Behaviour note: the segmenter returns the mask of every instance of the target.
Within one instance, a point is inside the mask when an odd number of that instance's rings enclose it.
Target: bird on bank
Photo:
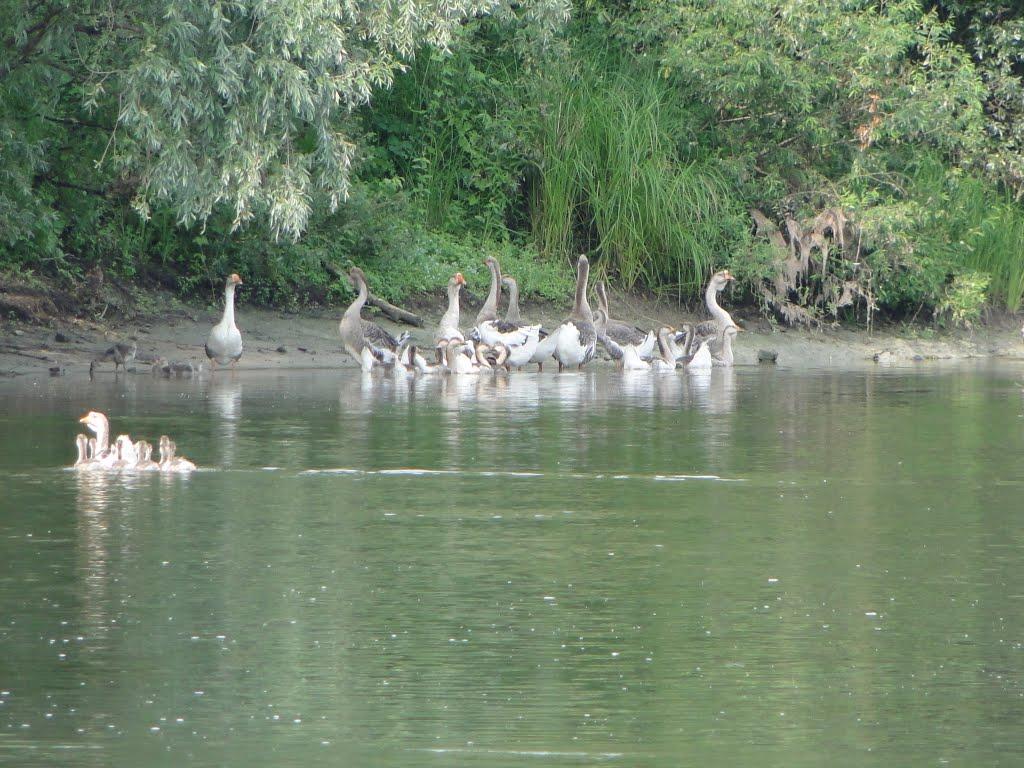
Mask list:
[[[376,362],[392,367],[398,360],[399,347],[409,339],[409,333],[403,334],[397,339],[379,325],[361,318],[361,311],[369,296],[368,284],[364,273],[359,267],[352,267],[349,274],[352,286],[357,292],[357,297],[346,310],[339,324],[339,331],[345,351],[355,359],[365,373],[371,371]]]
[[[90,379],[94,377],[95,368],[98,363],[113,362],[115,367],[115,374],[117,374],[119,367],[123,367],[127,372],[127,364],[135,360],[137,353],[137,343],[133,341],[130,343],[116,343],[99,356],[92,360],[89,367]]]
[[[208,337],[205,347],[206,355],[211,361],[211,369],[216,371],[216,366],[230,364],[233,368],[243,353],[243,344],[241,334],[235,323],[234,306],[236,287],[243,284],[239,275],[233,273],[226,279],[225,288],[225,303],[222,318],[212,329]]]

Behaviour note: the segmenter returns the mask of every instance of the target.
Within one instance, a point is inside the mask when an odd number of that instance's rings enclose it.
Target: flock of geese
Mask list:
[[[344,348],[367,373],[379,364],[396,371],[423,373],[476,374],[489,370],[513,370],[535,362],[541,372],[546,361],[556,360],[559,372],[573,365],[579,369],[594,358],[599,341],[622,370],[674,371],[681,367],[695,370],[734,365],[732,343],[739,329],[728,312],[718,304],[717,295],[734,279],[727,269],[713,274],[704,296],[712,319],[693,326],[685,323],[678,329],[665,325],[655,332],[610,318],[604,282],[597,283],[598,309],[592,310],[588,299],[589,261],[585,255],[578,258],[575,300],[569,316],[550,332],[523,320],[519,309],[517,281],[502,273],[497,259],[490,257],[484,260],[491,274],[490,290],[470,332],[460,330],[460,293],[466,281],[459,271],[448,281],[448,308],[440,320],[434,340],[434,360],[429,362],[406,333],[396,338],[378,324],[361,318],[361,311],[370,294],[364,271],[354,266],[348,275],[358,295],[341,318],[339,330]],[[508,306],[504,319],[498,318],[498,303],[502,285],[508,290]]]
[[[75,441],[78,454],[73,468],[80,471],[107,470],[157,471],[164,472],[189,472],[196,469],[196,465],[185,457],[176,455],[176,443],[165,434],[159,438],[159,462],[152,459],[153,445],[145,440],[133,441],[129,435],[122,434],[110,445],[110,427],[108,418],[101,412],[91,411],[78,420],[94,433],[94,437],[78,434]]]
[[[517,369],[536,363],[540,372],[547,361],[557,361],[559,373],[572,365],[579,369],[595,358],[599,341],[622,370],[668,372],[683,368],[698,370],[733,365],[732,341],[740,330],[728,312],[718,304],[717,295],[734,279],[727,269],[713,274],[704,295],[712,320],[693,325],[663,326],[653,331],[611,318],[604,282],[597,283],[598,309],[592,310],[588,298],[589,262],[585,255],[578,258],[575,300],[569,316],[550,332],[521,318],[518,285],[514,278],[502,274],[498,260],[490,256],[485,261],[491,276],[489,292],[471,330],[464,333],[460,326],[460,293],[466,281],[459,271],[448,282],[448,306],[434,334],[433,361],[429,362],[406,332],[397,338],[376,323],[362,319],[361,312],[370,294],[363,270],[354,266],[348,274],[357,295],[342,317],[338,328],[344,348],[367,373],[379,365],[396,372],[466,374]],[[95,436],[76,435],[76,470],[125,470],[187,472],[197,468],[190,460],[176,454],[176,445],[166,434],[159,438],[159,460],[152,460],[153,444],[122,434],[111,445],[109,419],[102,413],[92,410],[80,419]],[[221,320],[212,328],[204,348],[212,366],[236,364],[243,352],[242,336],[234,320],[235,289],[243,282],[237,274],[230,274],[225,284],[225,306]],[[95,362],[112,361],[117,369],[134,359],[137,347],[117,344]],[[508,291],[508,306],[503,320],[497,315],[502,286]],[[169,371],[175,365],[158,360]]]

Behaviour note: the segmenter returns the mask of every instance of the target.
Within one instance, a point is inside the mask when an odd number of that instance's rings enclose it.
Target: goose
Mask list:
[[[499,344],[505,348],[505,366],[508,370],[513,366],[518,368],[530,362],[540,342],[541,326],[524,324],[521,318],[518,303],[518,285],[513,277],[501,277],[501,283],[509,289],[509,306],[504,320],[489,320],[478,325],[474,330],[476,335],[481,342],[496,349]]]
[[[75,470],[83,471],[96,469],[97,467],[94,461],[89,457],[89,438],[84,434],[78,434],[76,437],[77,458],[73,466]]]
[[[113,468],[128,469],[132,469],[137,465],[139,457],[136,448],[129,435],[123,434],[117,437],[114,444],[116,455],[116,459],[113,464]]]
[[[693,334],[693,329],[691,325],[687,323],[683,323],[680,330],[669,334],[667,338],[667,347],[673,360],[677,362],[687,357]]]
[[[176,444],[166,435],[160,436],[160,455],[161,459],[159,463],[160,470],[166,472],[188,472],[196,469],[196,465],[192,462],[185,458],[176,456]]]
[[[457,272],[448,282],[448,308],[440,320],[436,340],[436,354],[438,364],[442,363],[444,359],[444,349],[451,343],[460,344],[464,342],[465,338],[459,327],[460,315],[460,292],[466,282],[461,272]]]
[[[137,352],[137,343],[133,341],[129,344],[121,343],[116,343],[105,351],[103,354],[91,361],[89,371],[91,380],[93,378],[95,367],[98,363],[109,362],[113,362],[115,366],[115,375],[119,367],[123,367],[127,372],[127,364],[135,360]]]
[[[79,422],[85,424],[87,428],[95,434],[95,440],[94,459],[101,461],[110,453],[109,436],[110,432],[109,421],[102,412],[91,411],[79,419]]]
[[[717,296],[730,282],[736,280],[727,268],[712,275],[705,292],[705,302],[708,310],[713,320],[698,323],[693,330],[697,340],[713,341],[725,327],[736,325],[728,311],[718,305]]]
[[[732,343],[738,333],[739,329],[734,325],[723,328],[717,339],[716,349],[712,350],[713,364],[720,367],[732,367],[734,364],[734,357],[732,347]]]
[[[662,372],[675,371],[677,366],[676,363],[676,352],[673,348],[675,329],[668,327],[661,327],[658,332],[657,337],[659,354],[654,356],[650,365],[654,371]]]
[[[225,301],[223,314],[221,320],[212,329],[208,337],[205,347],[206,355],[211,361],[211,369],[215,370],[218,363],[222,365],[230,364],[234,368],[243,352],[243,346],[241,334],[235,323],[234,314],[234,300],[236,287],[243,284],[238,274],[233,273],[226,279],[225,288]]]
[[[621,348],[621,357],[619,363],[622,371],[628,371],[651,370],[651,363],[642,359],[637,346],[627,344]]]
[[[696,352],[689,356],[686,362],[686,368],[689,370],[708,370],[712,368],[713,364],[713,360],[707,340],[702,339],[696,342],[698,346]]]
[[[364,372],[372,370],[375,360],[387,365],[392,365],[396,362],[398,347],[408,339],[408,334],[404,334],[397,339],[381,327],[375,323],[361,319],[360,313],[369,295],[368,286],[364,272],[359,267],[352,267],[349,277],[353,287],[358,291],[357,297],[346,310],[339,324],[339,332],[345,349],[360,365]]]
[[[638,327],[611,318],[605,285],[604,281],[599,281],[596,286],[599,307],[604,313],[606,319],[604,325],[604,334],[599,337],[605,347],[614,359],[619,359],[622,354],[622,347],[629,345],[636,346],[640,357],[645,360],[649,360],[652,356],[656,341],[656,337],[653,331],[646,331]]]
[[[451,374],[478,374],[483,370],[491,369],[491,365],[485,357],[486,345],[476,345],[470,339],[460,345],[449,345],[446,349],[446,356],[447,368]]]
[[[139,452],[139,459],[134,469],[141,471],[158,471],[161,466],[152,460],[152,454],[153,446],[147,441],[140,441],[135,445]]]
[[[586,296],[589,273],[589,261],[585,255],[581,255],[578,260],[578,271],[574,305],[571,315],[556,328],[553,357],[559,362],[559,372],[563,371],[565,367],[575,365],[580,369],[593,358],[596,350],[597,333],[593,322],[594,318]]]
[[[484,262],[491,274],[491,280],[488,295],[483,305],[477,314],[474,325],[478,327],[484,322],[497,320],[498,316],[497,312],[498,298],[500,290],[501,276],[500,266],[497,259],[489,256]]]

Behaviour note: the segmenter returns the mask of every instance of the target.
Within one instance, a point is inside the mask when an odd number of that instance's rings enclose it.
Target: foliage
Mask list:
[[[946,289],[936,309],[936,316],[947,317],[954,326],[971,328],[980,315],[986,299],[986,293],[990,280],[988,275],[974,272],[957,275]]]
[[[692,120],[674,104],[664,83],[642,68],[620,65],[607,70],[584,67],[568,72],[557,70],[547,82],[542,102],[546,105],[539,127],[537,189],[533,210],[533,226],[541,252],[559,258],[579,250],[594,251],[605,269],[616,274],[627,287],[640,283],[695,289],[717,264],[721,254],[744,240],[747,227],[742,207],[721,163],[678,141]]]
[[[567,0],[404,0],[398,3],[340,4],[323,0],[142,0],[132,4],[79,0],[0,1],[0,266],[75,281],[98,265],[124,279],[157,282],[191,295],[215,296],[225,270],[243,271],[255,300],[284,305],[342,300],[349,290],[329,278],[320,261],[364,265],[380,294],[395,299],[441,286],[455,267],[482,280],[481,255],[497,253],[531,294],[562,298],[572,280],[565,264],[580,251],[595,255],[597,267],[624,283],[693,297],[711,269],[728,264],[753,291],[776,280],[787,256],[752,232],[746,209],[758,208],[776,223],[809,221],[826,209],[846,212],[854,238],[824,266],[801,276],[788,298],[812,312],[843,308],[834,294],[855,285],[892,317],[926,317],[935,310],[953,322],[968,322],[981,295],[1015,312],[1024,293],[1024,8],[1001,0],[630,0],[578,0],[566,26]]]

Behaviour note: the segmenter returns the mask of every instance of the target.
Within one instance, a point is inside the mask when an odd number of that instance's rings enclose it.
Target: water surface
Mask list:
[[[1024,763],[1024,395],[1024,367],[993,367],[904,372],[793,373],[768,369],[715,370],[709,377],[579,374],[394,381],[345,372],[240,373],[209,380],[156,380],[142,376],[0,382],[0,762],[23,766],[338,765],[436,766],[611,765],[1007,765]],[[110,414],[114,430],[152,441],[167,432],[204,471],[188,476],[69,473],[77,417],[92,407]]]

